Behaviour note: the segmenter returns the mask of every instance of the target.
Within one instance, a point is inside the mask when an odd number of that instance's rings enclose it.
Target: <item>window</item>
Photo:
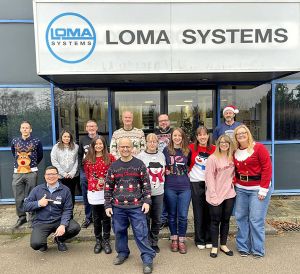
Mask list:
[[[221,110],[220,117],[223,122],[223,117],[222,112],[225,106],[230,105],[236,105],[240,112],[236,115],[236,120],[246,125],[250,130],[253,135],[254,139],[262,141],[271,139],[271,84],[264,84],[266,85],[255,86],[225,86],[220,90]]]
[[[275,103],[275,140],[291,140],[300,139],[300,83],[296,84],[276,84]]]
[[[5,147],[9,146],[13,138],[21,135],[20,132],[20,123],[24,120],[30,121],[33,130],[32,135],[38,137],[44,146],[51,146],[52,144],[51,108],[50,99],[50,88],[0,88],[0,146]]]

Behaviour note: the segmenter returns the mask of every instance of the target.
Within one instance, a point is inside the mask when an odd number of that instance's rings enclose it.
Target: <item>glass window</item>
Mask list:
[[[296,84],[276,84],[275,105],[275,139],[280,140],[291,140],[300,139],[300,83]]]
[[[179,127],[185,130],[188,136],[192,139],[194,138],[196,129],[201,125],[206,126],[209,130],[211,132],[213,128],[213,109],[212,98],[213,90],[173,90],[168,92],[168,111],[172,128]]]
[[[230,105],[236,105],[240,112],[236,116],[236,120],[248,126],[253,136],[257,140],[271,140],[271,84],[264,84],[256,87],[252,86],[225,86],[220,90],[221,110],[220,116],[223,123],[223,117],[222,112],[225,106]]]
[[[86,90],[63,90],[56,88],[55,91],[55,104],[57,109],[58,119],[58,129],[60,133],[64,129],[69,129],[75,136],[78,143],[80,137],[86,134],[85,129],[86,122],[91,119],[93,119],[97,121],[99,132],[101,135],[108,136],[108,94],[107,90],[96,90],[92,89]]]
[[[6,199],[13,198],[12,185],[13,163],[13,159],[11,151],[0,151],[0,160],[1,158],[0,165],[0,199]],[[50,154],[50,150],[45,151],[44,149],[43,155],[43,159],[38,166],[39,171],[38,172],[38,184],[40,184],[44,182],[44,171],[47,166],[51,165]]]
[[[10,146],[11,140],[15,137],[20,136],[20,123],[24,120],[28,120],[32,125],[33,132],[32,135],[38,137],[44,146],[52,146],[52,140],[51,107],[50,88],[0,88],[0,146],[5,147]]]
[[[286,144],[282,145],[275,145],[275,153],[274,151],[275,157],[274,169],[275,177],[275,189],[277,190],[300,189],[300,179],[299,175],[300,157],[299,159],[300,151],[300,144]]]
[[[141,129],[146,133],[153,132],[156,125],[158,115],[160,111],[160,91],[129,91],[123,92],[115,92],[115,117],[116,123],[115,128],[118,129],[122,127],[122,120],[121,118],[122,112],[128,110],[133,112],[133,118],[134,116],[133,125],[135,127]]]

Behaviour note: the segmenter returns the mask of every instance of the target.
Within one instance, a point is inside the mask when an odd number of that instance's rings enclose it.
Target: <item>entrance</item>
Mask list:
[[[126,110],[132,111],[134,116],[134,126],[143,130],[146,134],[152,132],[158,126],[157,119],[160,113],[168,113],[172,128],[181,127],[192,139],[195,134],[195,132],[198,126],[202,125],[206,126],[211,133],[214,125],[214,105],[213,101],[214,89],[207,89],[203,90],[197,89],[192,90],[168,90],[134,91],[115,91],[114,93],[115,109],[113,121],[115,121],[113,127],[114,131],[122,126],[121,117],[122,112]]]

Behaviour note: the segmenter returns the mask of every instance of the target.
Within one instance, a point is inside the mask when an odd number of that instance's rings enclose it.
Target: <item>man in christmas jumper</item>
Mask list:
[[[81,226],[82,228],[86,228],[91,224],[92,220],[92,213],[90,204],[88,202],[87,194],[88,188],[88,184],[86,176],[84,171],[83,164],[83,160],[93,139],[94,138],[98,136],[98,132],[97,134],[98,129],[97,122],[94,120],[89,120],[86,124],[86,132],[89,134],[82,137],[79,143],[78,156],[78,162],[80,170],[80,182],[81,186],[84,205],[85,213],[85,219],[82,224]]]
[[[37,185],[37,181],[38,165],[41,161],[43,157],[43,148],[41,143],[39,139],[31,136],[32,129],[31,124],[27,121],[23,121],[20,126],[21,137],[13,138],[11,145],[11,149],[14,159],[14,170],[12,183],[12,187],[15,200],[16,208],[16,212],[19,218],[13,228],[18,228],[27,222],[26,213],[23,208],[24,199],[28,196],[31,190]],[[29,220],[33,217],[29,214]]]
[[[113,133],[110,145],[110,152],[117,160],[120,156],[120,152],[118,150],[118,143],[121,138],[128,138],[132,141],[133,145],[132,154],[134,156],[138,155],[140,152],[145,150],[145,137],[144,132],[140,129],[133,127],[133,113],[129,111],[123,111],[122,116],[123,128],[121,128],[117,130]]]
[[[227,105],[223,110],[224,123],[223,123],[216,127],[213,133],[213,140],[216,141],[222,134],[226,134],[227,135],[233,140],[233,133],[234,129],[240,125],[242,124],[240,122],[236,122],[234,118],[237,113],[238,115],[239,111],[236,106],[232,105]]]
[[[141,257],[143,262],[143,273],[152,273],[153,265],[153,259],[155,256],[155,252],[150,246],[148,239],[148,234],[146,214],[148,213],[151,202],[151,188],[146,167],[142,161],[132,156],[133,144],[129,138],[121,138],[118,143],[118,147],[121,157],[111,165],[108,171],[105,189],[105,204],[106,214],[112,218],[114,234],[116,239],[115,248],[118,254],[113,263],[116,265],[122,264],[128,257],[130,253],[128,246],[128,228],[130,223],[133,230],[136,243],[141,253]]]

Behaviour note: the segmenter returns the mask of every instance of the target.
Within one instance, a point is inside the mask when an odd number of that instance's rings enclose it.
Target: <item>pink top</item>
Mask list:
[[[229,162],[227,158],[224,157],[218,158],[214,155],[208,157],[206,165],[205,180],[207,189],[206,190],[206,201],[210,204],[216,206],[221,204],[224,200],[235,197],[236,195],[233,184],[233,179],[235,174],[234,171],[235,167],[233,162]]]

